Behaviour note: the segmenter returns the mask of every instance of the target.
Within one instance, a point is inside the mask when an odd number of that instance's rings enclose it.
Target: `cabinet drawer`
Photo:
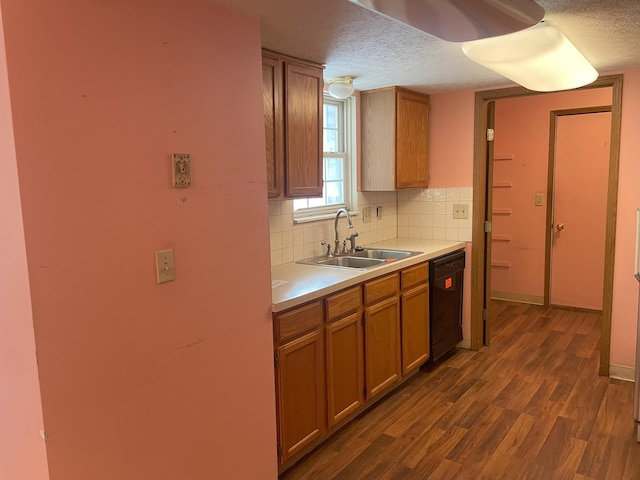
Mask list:
[[[402,290],[404,290],[420,283],[424,283],[428,281],[428,263],[424,262],[415,266],[402,270],[401,275],[401,286]]]
[[[357,286],[327,297],[326,302],[327,319],[329,322],[345,316],[358,310],[362,303],[362,296],[360,286]]]
[[[398,293],[399,287],[399,277],[398,272],[369,282],[364,283],[364,302],[368,305],[373,303],[395,295]]]
[[[321,303],[319,300],[277,315],[275,319],[276,325],[276,341],[281,342],[293,338],[307,331],[311,330],[320,326],[322,322],[323,312]]]

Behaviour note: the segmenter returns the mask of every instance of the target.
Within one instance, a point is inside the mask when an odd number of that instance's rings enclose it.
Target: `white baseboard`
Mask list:
[[[511,292],[491,291],[491,298],[497,300],[503,300],[524,303],[539,305],[544,305],[544,297],[540,296],[525,294]]]
[[[463,340],[457,344],[457,347],[471,350],[471,343],[470,338],[463,338]]]
[[[611,364],[609,370],[609,376],[616,379],[633,382],[635,381],[635,368],[626,366],[619,365],[615,365]]]

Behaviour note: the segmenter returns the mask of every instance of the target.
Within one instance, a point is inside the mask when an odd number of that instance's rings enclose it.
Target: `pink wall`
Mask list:
[[[616,254],[614,270],[614,290],[612,315],[611,364],[630,366],[635,364],[635,346],[638,305],[638,283],[633,276],[636,211],[640,204],[640,69],[625,72],[623,98],[620,169],[619,175],[618,210],[616,240]]]
[[[2,248],[3,270],[0,278],[0,479],[47,480],[48,476],[45,444],[38,433],[43,427],[31,305],[22,217],[7,77],[3,29],[0,21],[0,172],[0,244]]]
[[[493,215],[494,235],[511,235],[511,243],[493,242],[492,261],[506,262],[511,268],[493,267],[492,272],[492,291],[513,293],[540,297],[544,296],[545,243],[546,223],[546,199],[547,183],[550,111],[611,104],[611,89],[607,88],[504,99],[496,101],[494,158],[513,157],[511,161],[494,161],[494,183],[509,181],[513,184],[512,188],[494,188],[494,209],[506,208],[511,210],[511,215]],[[535,193],[545,193],[545,206],[535,206]]]
[[[473,186],[473,143],[474,121],[474,101],[475,95],[473,91],[458,92],[441,94],[430,96],[431,108],[429,129],[430,143],[430,188],[463,187]]]
[[[431,105],[429,130],[430,150],[430,188],[468,187],[473,185],[473,168],[474,94],[473,90],[435,95],[430,96]],[[463,294],[463,335],[464,339],[470,339],[471,299],[471,244],[469,241],[466,246],[465,288]]]
[[[635,210],[640,204],[640,190],[637,185],[640,174],[640,137],[636,134],[640,128],[640,69],[624,72],[623,114],[621,140],[620,175],[618,198],[618,214],[617,223],[611,349],[610,363],[615,365],[634,366],[638,289],[638,285],[633,276],[634,243],[635,231]],[[442,135],[437,142],[432,141],[430,153],[433,169],[439,163],[442,169],[458,172],[460,179],[471,178],[473,161],[473,128],[466,126],[463,128],[441,129]],[[457,120],[473,117],[474,107],[474,92],[462,91],[458,92],[431,96],[432,108],[431,128],[435,129],[447,125],[455,126]],[[432,183],[441,187],[449,175],[448,172],[441,172],[441,177],[432,170]],[[452,147],[460,154],[455,156],[451,155]],[[433,113],[436,107],[440,113]]]
[[[276,477],[276,453],[269,255],[258,20],[241,17],[204,0],[110,2],[2,0],[8,65],[44,417],[51,480],[228,479],[271,479]],[[169,153],[186,152],[193,156],[193,186],[182,191],[170,187]],[[156,285],[153,251],[167,248],[175,249],[176,282]]]

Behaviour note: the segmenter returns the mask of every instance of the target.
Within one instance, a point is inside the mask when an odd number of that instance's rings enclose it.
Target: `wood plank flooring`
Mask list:
[[[633,383],[598,376],[600,319],[597,313],[495,301],[491,307],[493,343],[478,352],[457,350],[446,360],[422,369],[414,379],[354,421],[281,477],[285,480],[313,479],[361,480],[491,479],[536,480],[640,480],[640,445],[635,440],[633,420]]]

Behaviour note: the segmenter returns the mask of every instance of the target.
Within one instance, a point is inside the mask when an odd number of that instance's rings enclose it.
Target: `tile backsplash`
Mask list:
[[[293,200],[269,202],[269,214],[271,261],[272,266],[288,263],[310,257],[324,254],[327,250],[320,242],[331,243],[333,249],[335,237],[334,218],[304,223],[293,223]],[[360,212],[356,215],[352,215],[353,230],[348,230],[346,218],[341,216],[339,222],[339,233],[341,242],[350,234],[357,232],[356,245],[362,245],[397,237],[397,192],[363,192],[358,194],[357,203],[351,210]],[[362,209],[366,207],[371,207],[372,213],[371,222],[363,223]],[[382,207],[382,219],[375,218],[375,211],[378,206]]]
[[[406,238],[441,239],[465,241],[471,241],[472,209],[472,187],[393,191],[391,192],[358,192],[357,204],[351,209],[359,212],[356,216],[352,216],[353,230],[347,230],[347,220],[341,215],[339,222],[340,242],[351,233],[358,232],[357,245],[364,245],[397,237]],[[320,242],[329,242],[332,246],[335,239],[334,218],[304,223],[293,223],[293,200],[269,202],[269,214],[271,265],[274,266],[324,254],[327,250]],[[463,220],[453,219],[453,204],[468,204],[469,218]],[[372,218],[368,223],[363,222],[362,212],[365,207],[371,207]],[[375,218],[376,207],[382,207],[382,218]]]
[[[402,238],[415,238],[445,240],[453,240],[470,242],[472,238],[473,187],[442,188],[419,190],[408,190],[398,192],[398,236]],[[455,204],[462,204],[467,206],[468,218],[464,219],[453,219],[453,212]]]

